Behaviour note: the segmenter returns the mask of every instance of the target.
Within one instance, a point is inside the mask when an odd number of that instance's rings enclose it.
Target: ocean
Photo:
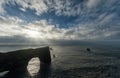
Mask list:
[[[50,45],[50,47],[54,50],[51,50],[51,55],[52,61],[50,65],[42,65],[38,58],[36,57],[31,59],[28,63],[28,64],[27,68],[28,72],[16,73],[18,72],[9,72],[9,70],[4,72],[0,72],[0,78],[120,78],[120,74],[119,76],[120,70],[120,48],[111,46],[103,45],[104,46],[92,45],[93,46],[89,45],[68,45],[62,46],[64,45],[58,45],[54,46]],[[11,51],[23,49],[34,48],[42,47],[44,46],[34,45],[1,45],[0,48],[0,52],[4,52],[3,53]],[[90,48],[91,50],[92,51],[87,51],[86,48]]]

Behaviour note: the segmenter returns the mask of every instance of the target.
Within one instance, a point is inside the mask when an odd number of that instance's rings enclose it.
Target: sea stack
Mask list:
[[[91,49],[89,48],[85,49],[88,51],[91,51]]]

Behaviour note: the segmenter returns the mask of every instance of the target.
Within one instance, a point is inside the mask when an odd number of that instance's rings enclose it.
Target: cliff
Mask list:
[[[28,49],[13,51],[5,53],[0,53],[0,72],[8,70],[11,71],[15,70],[19,68],[22,69],[26,69],[26,68],[28,64],[29,60],[35,57],[38,57],[42,63],[45,63],[50,64],[51,63],[51,59],[49,47],[44,47],[40,48],[32,49]]]

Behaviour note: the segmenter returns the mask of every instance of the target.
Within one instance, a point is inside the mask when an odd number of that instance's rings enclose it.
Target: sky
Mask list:
[[[120,0],[0,0],[0,43],[5,43],[9,44],[14,43],[42,43],[46,42],[63,41],[80,41],[84,40],[88,41],[101,40],[120,40]]]

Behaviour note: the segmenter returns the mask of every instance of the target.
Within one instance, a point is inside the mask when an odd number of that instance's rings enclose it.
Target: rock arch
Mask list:
[[[0,72],[8,70],[11,71],[13,71],[20,68],[21,69],[26,69],[26,68],[28,64],[29,60],[35,57],[37,57],[41,60],[39,61],[46,64],[50,64],[51,62],[51,58],[50,51],[49,47],[41,47],[43,48],[29,49],[19,50],[6,53],[0,53]]]

